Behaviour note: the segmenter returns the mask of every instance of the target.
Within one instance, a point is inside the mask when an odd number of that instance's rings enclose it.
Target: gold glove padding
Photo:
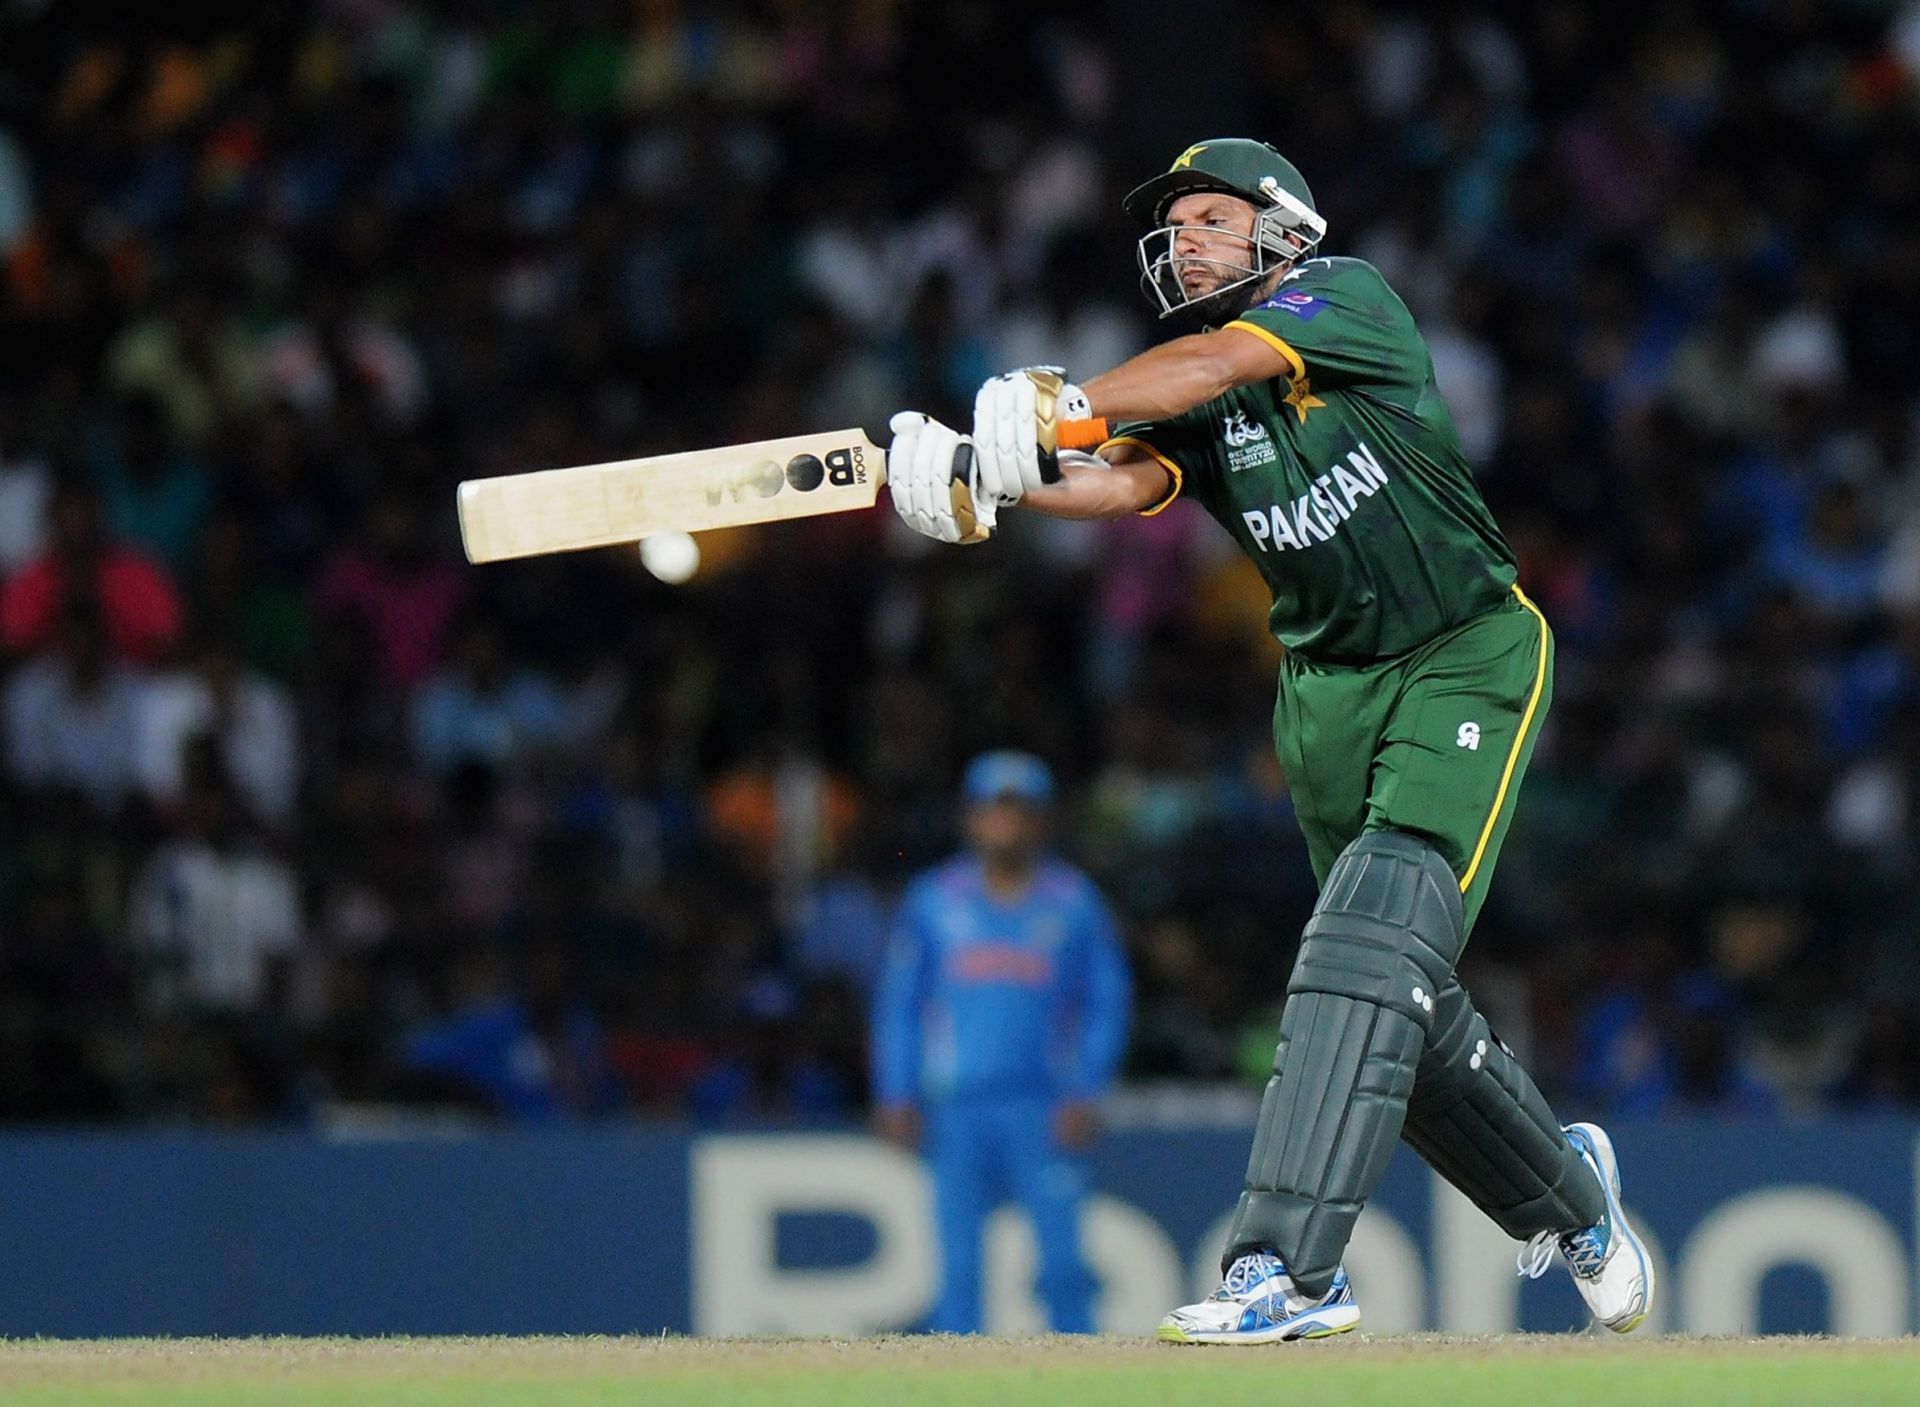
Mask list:
[[[1036,393],[1035,427],[1037,440],[1043,455],[1050,457],[1056,456],[1059,448],[1057,415],[1059,399],[1067,383],[1063,368],[1031,367],[1022,369],[1022,373],[1034,384]]]
[[[977,511],[972,486],[974,460],[973,446],[963,442],[956,452],[953,474],[950,484],[951,502],[955,520],[961,534],[958,545],[968,545],[987,541],[993,534],[997,522],[992,501],[987,500],[988,512],[984,517]]]
[[[1108,427],[1106,419],[1088,417],[1085,393],[1068,381],[1064,367],[1037,366],[1019,369],[1035,388],[1035,428],[1040,476],[1043,483],[1057,483],[1061,476],[1058,454],[1062,449],[1093,450],[1107,439]],[[1063,419],[1062,412],[1074,408],[1077,413]]]

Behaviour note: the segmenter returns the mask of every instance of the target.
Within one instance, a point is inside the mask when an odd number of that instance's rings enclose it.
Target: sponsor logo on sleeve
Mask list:
[[[1328,308],[1329,304],[1310,293],[1296,292],[1279,292],[1260,307],[1286,312],[1303,321],[1310,321]]]

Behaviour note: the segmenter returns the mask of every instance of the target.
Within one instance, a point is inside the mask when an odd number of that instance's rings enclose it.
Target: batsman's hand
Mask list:
[[[1004,506],[1015,504],[1031,490],[1061,479],[1057,432],[1059,421],[1088,418],[1091,407],[1085,392],[1067,380],[1063,368],[1030,366],[988,380],[976,394],[973,434],[979,465],[978,477],[981,494]]]
[[[909,1152],[918,1151],[922,1135],[921,1119],[917,1109],[907,1104],[888,1104],[877,1107],[873,1116],[874,1131],[880,1137]]]
[[[973,440],[918,412],[900,412],[889,421],[893,440],[888,450],[887,471],[890,493],[897,512],[913,530],[946,543],[984,542],[995,526],[995,503],[990,497],[976,497],[977,461]]]
[[[1056,1109],[1054,1121],[1054,1135],[1057,1143],[1068,1151],[1082,1151],[1091,1145],[1099,1135],[1100,1123],[1098,1107],[1093,1102],[1073,1100],[1064,1102]]]

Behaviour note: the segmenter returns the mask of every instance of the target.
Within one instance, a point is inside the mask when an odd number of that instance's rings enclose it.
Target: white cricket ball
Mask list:
[[[645,537],[639,544],[639,552],[643,564],[649,572],[662,582],[676,585],[686,582],[697,570],[700,559],[699,548],[693,537],[684,532],[664,532]]]

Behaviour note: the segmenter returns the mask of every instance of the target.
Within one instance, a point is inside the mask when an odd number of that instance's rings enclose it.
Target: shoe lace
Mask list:
[[[1548,1230],[1536,1234],[1524,1245],[1517,1258],[1516,1264],[1519,1275],[1529,1279],[1539,1279],[1551,1265],[1560,1233]]]
[[[1603,1226],[1597,1225],[1574,1231],[1561,1238],[1561,1248],[1574,1274],[1583,1278],[1591,1278],[1599,1274],[1605,1264],[1609,1239]]]
[[[1238,1257],[1227,1270],[1223,1284],[1213,1297],[1217,1299],[1232,1299],[1243,1295],[1253,1286],[1282,1268],[1279,1258],[1269,1253],[1257,1252]]]
[[[1533,1236],[1522,1249],[1517,1258],[1517,1271],[1523,1278],[1539,1279],[1551,1265],[1556,1250],[1564,1255],[1573,1273],[1588,1279],[1600,1272],[1606,1261],[1607,1238],[1603,1226],[1596,1225],[1568,1232],[1544,1231]]]

